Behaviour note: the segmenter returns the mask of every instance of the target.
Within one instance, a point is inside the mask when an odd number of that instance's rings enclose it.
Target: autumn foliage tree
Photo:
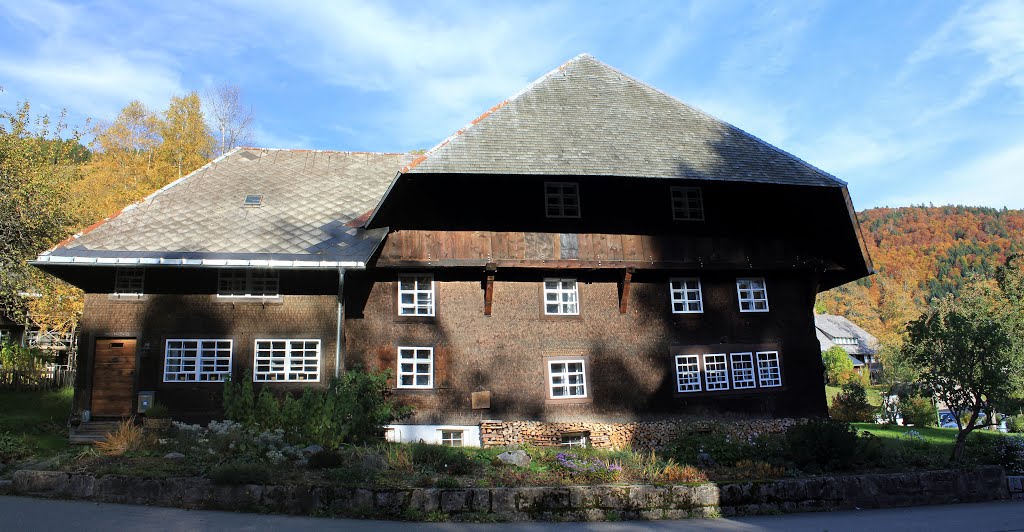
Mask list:
[[[194,91],[183,97],[172,97],[168,109],[164,112],[164,116],[160,129],[161,142],[157,152],[162,160],[173,168],[177,179],[198,168],[211,159],[215,144],[213,137],[207,127],[202,109],[201,101],[197,93]]]
[[[45,115],[35,117],[31,115],[30,105],[26,102],[19,105],[14,112],[0,112],[0,312],[21,323],[25,320],[26,302],[23,294],[36,290],[35,278],[40,274],[25,263],[67,236],[76,224],[72,187],[80,179],[79,162],[83,156],[77,131],[68,131],[62,116],[54,123]],[[61,138],[67,132],[69,138]]]

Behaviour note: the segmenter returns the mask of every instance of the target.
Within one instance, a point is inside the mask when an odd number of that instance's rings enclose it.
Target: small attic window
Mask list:
[[[252,207],[261,206],[262,202],[262,195],[258,194],[250,194],[245,196],[243,206]]]

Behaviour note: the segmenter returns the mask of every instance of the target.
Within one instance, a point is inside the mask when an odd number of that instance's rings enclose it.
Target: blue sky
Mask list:
[[[201,1],[97,3],[0,0],[0,109],[11,110],[18,101],[29,100],[37,112],[56,113],[67,107],[71,123],[80,124],[87,118],[111,121],[130,100],[139,99],[155,110],[165,108],[170,97],[228,82],[239,85],[255,109],[257,145],[271,147],[379,151],[429,148],[491,106],[583,51],[684,101],[772,143],[849,182],[856,208],[930,203],[1024,208],[1024,1],[962,2],[941,1],[625,2],[327,2]]]

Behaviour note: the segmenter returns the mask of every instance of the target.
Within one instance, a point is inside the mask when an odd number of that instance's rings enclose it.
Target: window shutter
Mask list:
[[[396,373],[397,369],[397,349],[395,346],[388,344],[377,349],[376,355],[376,368],[378,371],[391,370],[391,376],[388,380],[388,385],[392,388],[396,387],[397,383],[397,378]]]
[[[451,356],[451,350],[447,347],[435,347],[434,352],[434,369],[435,373],[434,378],[435,384],[435,388],[446,388],[450,387],[449,363]]]

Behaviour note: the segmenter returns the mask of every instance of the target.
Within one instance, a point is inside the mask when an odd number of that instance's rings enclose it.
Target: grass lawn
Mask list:
[[[39,391],[22,392],[0,391],[0,433],[6,433],[23,438],[25,442],[35,450],[37,455],[47,455],[54,454],[69,447],[66,424],[71,408],[73,388],[45,392]]]

